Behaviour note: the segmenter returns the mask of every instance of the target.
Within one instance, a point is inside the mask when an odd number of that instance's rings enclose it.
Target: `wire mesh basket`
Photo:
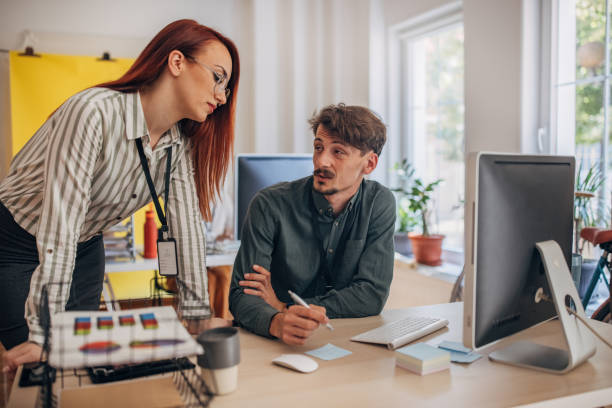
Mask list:
[[[57,407],[59,391],[96,383],[96,378],[108,371],[124,377],[107,380],[138,377],[163,373],[170,377],[185,407],[206,407],[214,395],[196,368],[186,357],[195,355],[192,342],[199,346],[191,337],[185,339],[186,329],[179,325],[183,315],[182,305],[202,302],[202,297],[197,295],[179,279],[156,276],[151,281],[149,298],[106,301],[101,303],[98,311],[69,311],[51,315],[50,310],[63,310],[57,303],[50,307],[50,295],[68,283],[52,283],[43,287],[39,311],[40,322],[44,332],[44,343],[42,347],[41,363],[38,367],[41,380],[36,402],[37,407]],[[101,349],[94,349],[93,346],[105,346]]]

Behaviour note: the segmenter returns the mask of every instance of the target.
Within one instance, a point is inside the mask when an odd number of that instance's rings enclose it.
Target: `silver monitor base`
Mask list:
[[[568,366],[569,360],[569,353],[565,350],[555,348],[526,341],[517,341],[509,346],[500,350],[493,352],[489,355],[490,360],[498,362],[522,367],[551,372],[562,372]]]
[[[595,339],[586,327],[582,326],[580,321],[566,310],[566,298],[571,299],[577,313],[584,317],[585,313],[560,247],[555,240],[535,243],[542,259],[550,287],[552,297],[563,331],[569,350],[564,350],[525,341],[518,341],[503,349],[498,350],[490,354],[489,358],[493,361],[528,368],[560,374],[567,372],[579,365],[595,354]]]

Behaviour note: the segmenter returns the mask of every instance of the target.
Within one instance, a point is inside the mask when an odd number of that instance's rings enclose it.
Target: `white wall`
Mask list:
[[[233,38],[242,30],[234,15],[243,1],[237,0],[228,0],[221,2],[213,0],[184,0],[172,2],[157,0],[137,0],[123,1],[117,0],[95,1],[61,0],[2,0],[0,19],[0,47],[6,49],[17,49],[23,47],[22,36],[24,30],[54,34],[74,35],[73,41],[53,45],[40,36],[41,45],[49,48],[41,51],[56,53],[63,50],[96,55],[105,50],[103,37],[109,37],[125,41],[140,40],[143,45],[164,26],[169,22],[182,18],[191,18],[220,30]],[[101,42],[79,41],[79,36],[101,38]],[[136,56],[142,47],[129,49],[131,55],[120,55],[125,57]]]
[[[349,104],[368,105],[370,1],[366,0],[186,0],[179,1],[139,0],[128,1],[58,0],[52,2],[41,0],[3,0],[0,16],[0,49],[24,49],[24,31],[30,29],[36,52],[82,55],[99,55],[108,50],[113,56],[135,57],[151,38],[166,24],[180,18],[191,18],[217,29],[235,41],[241,56],[241,83],[239,91],[236,125],[236,152],[311,152],[312,136],[306,121],[315,111],[328,104],[342,102]],[[0,91],[6,95],[6,75],[0,79]],[[10,140],[7,133],[2,134],[4,141]],[[0,178],[4,166],[0,160]],[[3,106],[0,98],[0,114]]]
[[[240,51],[242,68],[237,117],[236,152],[308,152],[311,148],[311,136],[306,121],[314,111],[329,103],[338,103],[369,105],[386,119],[390,108],[384,93],[396,84],[386,83],[387,63],[387,29],[393,25],[450,3],[455,0],[261,0],[184,0],[172,2],[157,0],[106,1],[80,0],[3,0],[0,9],[0,49],[23,49],[23,30],[31,30],[37,40],[34,47],[41,52],[94,55],[107,51],[116,56],[136,56],[150,38],[167,23],[179,18],[192,18],[218,29],[235,41]],[[521,2],[538,0],[464,0],[465,59],[466,149],[517,152],[534,148],[529,144],[535,125],[521,126],[530,111],[525,109],[529,96],[524,94],[525,83],[526,64],[522,26],[527,19]],[[6,85],[0,66],[0,114],[6,110]],[[383,180],[392,160],[383,158],[376,177]],[[384,157],[397,147],[391,140],[385,148]],[[0,176],[2,175],[4,155],[0,155]]]
[[[398,24],[434,9],[456,2],[453,0],[383,0],[384,13],[387,26],[392,26]]]
[[[521,152],[521,118],[520,114],[521,78],[521,0],[463,0],[464,18],[465,64],[465,118],[466,152],[482,150],[505,152]]]
[[[254,145],[252,150],[256,152],[312,152],[312,134],[307,123],[313,112],[328,104],[343,102],[347,104],[368,105],[368,78],[369,0],[254,0],[253,25],[254,53]]]

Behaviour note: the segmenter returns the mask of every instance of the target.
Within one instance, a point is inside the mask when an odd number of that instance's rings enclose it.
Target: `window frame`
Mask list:
[[[542,53],[541,64],[542,68],[541,111],[547,115],[548,122],[546,126],[549,136],[550,147],[547,153],[563,155],[576,155],[576,139],[575,135],[576,113],[575,99],[565,103],[565,111],[573,111],[573,116],[569,118],[559,113],[561,104],[559,87],[573,85],[578,86],[590,83],[602,84],[603,98],[602,102],[604,126],[602,132],[600,159],[600,170],[605,180],[598,198],[598,211],[600,216],[604,218],[609,194],[608,180],[610,173],[608,168],[610,160],[608,149],[611,117],[610,112],[612,73],[610,69],[610,48],[611,32],[610,32],[612,4],[611,0],[606,0],[605,54],[603,75],[581,79],[575,78],[575,68],[573,81],[559,83],[559,70],[563,63],[575,67],[576,55],[575,47],[563,48],[568,40],[563,38],[569,30],[563,30],[563,19],[568,24],[575,24],[575,14],[567,12],[567,7],[576,7],[572,0],[541,0],[542,14],[541,25],[542,50],[550,50],[550,54]],[[559,118],[567,118],[569,130],[559,130]],[[573,42],[575,44],[575,35]]]
[[[388,91],[388,138],[391,145],[396,147],[390,153],[389,161],[393,163],[398,162],[403,158],[407,158],[411,163],[415,162],[415,151],[414,147],[415,139],[412,128],[413,112],[409,109],[412,105],[412,92],[404,92],[412,79],[413,75],[407,43],[463,24],[463,10],[461,1],[457,1],[435,9],[393,26],[389,28],[388,37]],[[447,262],[463,264],[463,250],[443,248],[443,259]],[[398,181],[391,176],[392,184],[397,185]]]
[[[411,144],[414,139],[409,125],[411,121],[411,114],[405,115],[411,103],[410,99],[411,94],[400,91],[408,85],[413,74],[410,65],[405,44],[409,41],[421,38],[449,28],[458,24],[463,24],[463,15],[461,2],[455,2],[440,8],[433,10],[414,18],[393,26],[389,30],[389,55],[389,65],[390,69],[389,76],[389,107],[396,107],[389,110],[389,128],[390,138],[394,140],[394,145],[400,148],[395,150],[396,156],[391,159],[396,162],[405,157],[412,162],[414,158]]]

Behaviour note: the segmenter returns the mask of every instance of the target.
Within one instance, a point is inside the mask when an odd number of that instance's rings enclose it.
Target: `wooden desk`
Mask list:
[[[393,352],[384,347],[352,342],[348,339],[356,334],[407,315],[444,316],[450,320],[449,327],[422,339],[435,346],[442,340],[460,341],[462,329],[462,303],[454,303],[386,311],[380,316],[358,319],[337,319],[333,321],[334,332],[320,328],[304,347],[294,347],[241,331],[241,363],[239,367],[238,390],[231,395],[215,397],[211,407],[234,407],[238,406],[259,407],[354,407],[461,406],[474,407],[513,406],[547,401],[554,405],[577,406],[597,406],[612,403],[612,351],[597,339],[597,354],[567,375],[556,375],[494,363],[484,357],[469,365],[452,364],[450,370],[432,374],[422,377],[395,366]],[[282,353],[301,353],[324,345],[329,342],[354,353],[333,361],[317,361],[320,369],[310,374],[301,374],[272,364],[271,360]],[[560,327],[557,321],[553,321],[516,336],[552,345],[561,346]],[[31,397],[32,392],[13,387],[9,407],[22,406],[18,402]],[[599,332],[607,338],[612,338],[612,326],[594,322]],[[502,346],[503,342],[489,350]]]
[[[440,316],[448,318],[450,323],[448,328],[424,338],[426,342],[436,346],[441,340],[462,341],[462,303],[454,303],[385,311],[383,315],[361,319],[333,320],[334,332],[320,328],[304,347],[292,347],[245,332],[241,334],[242,361],[239,370],[238,390],[233,394],[215,398],[213,407],[259,406],[266,407],[286,406],[297,407],[360,407],[459,406],[477,407],[512,406],[559,398],[577,398],[569,396],[578,394],[579,401],[571,401],[571,406],[592,406],[612,403],[612,351],[598,340],[596,356],[566,375],[550,374],[493,363],[485,356],[470,365],[452,364],[450,370],[421,377],[395,366],[394,353],[384,347],[352,342],[348,339],[356,334],[407,315]],[[283,353],[299,353],[323,346],[328,342],[353,352],[350,356],[331,361],[317,360],[320,369],[310,374],[300,374],[272,364],[270,360]],[[560,326],[555,320],[518,336],[561,347]],[[612,339],[612,326],[596,322],[602,335]]]

